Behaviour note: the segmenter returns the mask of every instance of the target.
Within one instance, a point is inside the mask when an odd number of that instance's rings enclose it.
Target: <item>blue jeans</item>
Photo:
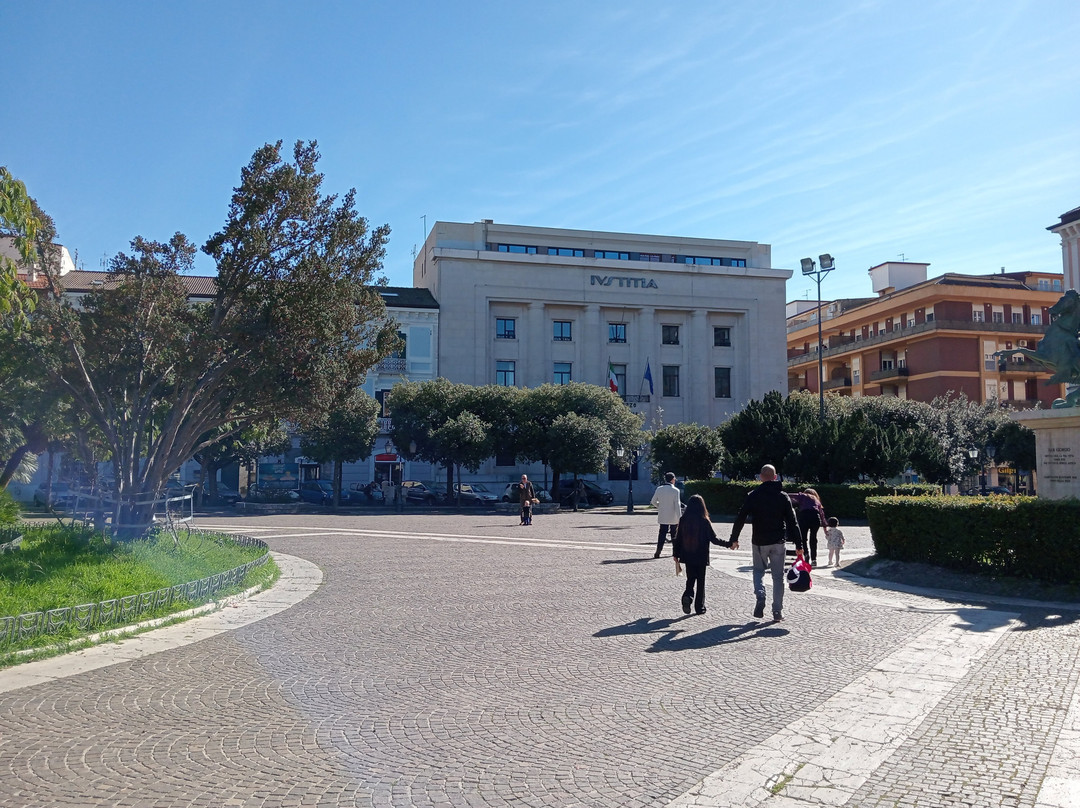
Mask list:
[[[773,544],[763,545],[752,544],[753,558],[753,585],[757,603],[764,604],[766,600],[766,592],[764,582],[764,575],[766,568],[771,569],[773,584],[773,599],[772,610],[774,614],[782,612],[785,581],[785,542],[779,542]]]

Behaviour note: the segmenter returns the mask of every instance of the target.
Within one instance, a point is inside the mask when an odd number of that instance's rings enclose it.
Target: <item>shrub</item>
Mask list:
[[[887,495],[895,495],[904,497],[929,495],[938,492],[939,486],[919,484],[892,487],[869,484],[843,485],[831,484],[799,485],[784,482],[783,489],[791,494],[810,486],[819,493],[827,516],[834,516],[840,519],[865,519],[867,515],[865,503],[868,497],[879,497]],[[754,481],[724,481],[713,479],[687,482],[685,495],[701,494],[711,514],[735,515],[742,505],[748,492],[761,483]]]
[[[11,525],[17,522],[20,511],[19,506],[9,492],[4,489],[0,489],[0,525]]]
[[[1080,500],[1054,501],[1028,497],[951,497],[880,497],[867,500],[867,510],[876,554],[889,559],[930,563],[954,569],[1032,578],[1052,583],[1080,583],[1080,570],[1075,561],[1074,552],[1080,545]]]

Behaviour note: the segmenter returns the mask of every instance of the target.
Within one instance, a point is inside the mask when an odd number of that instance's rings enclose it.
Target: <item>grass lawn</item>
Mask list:
[[[115,542],[95,532],[57,526],[34,526],[26,528],[21,548],[14,552],[0,554],[0,617],[92,603],[148,592],[200,579],[241,566],[264,555],[264,547],[238,544],[219,534],[181,533],[178,546],[169,534],[133,542]],[[30,639],[17,639],[0,647],[0,653],[76,639],[85,633],[100,631],[103,626],[84,633],[70,625],[59,633],[46,634]],[[230,590],[218,593],[215,597],[276,580],[277,568],[271,561],[250,571],[244,581]],[[172,605],[134,618],[139,621],[185,610],[195,604],[179,598]],[[118,621],[107,628],[124,625]]]

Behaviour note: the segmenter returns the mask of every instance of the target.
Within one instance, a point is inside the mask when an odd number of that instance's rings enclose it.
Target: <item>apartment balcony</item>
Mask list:
[[[390,357],[382,360],[377,364],[376,369],[378,373],[403,373],[407,370],[406,359],[402,357]]]
[[[650,395],[622,395],[621,397],[623,401],[629,404],[644,403],[650,403]]]
[[[998,361],[993,369],[1002,374],[1019,374],[1027,376],[1036,373],[1045,373],[1050,372],[1046,366],[1040,363],[1026,358],[1022,360]]]
[[[852,387],[852,381],[850,377],[839,377],[826,380],[822,387],[824,391],[835,390]]]
[[[896,367],[883,369],[871,372],[867,376],[869,382],[878,382],[896,378],[906,377],[909,376],[909,369],[906,367]]]
[[[392,419],[388,417],[379,417],[377,420],[379,434],[389,434],[392,430]]]
[[[922,334],[932,331],[965,331],[992,334],[1008,334],[1026,338],[1032,335],[1043,336],[1046,331],[1047,325],[1028,325],[1012,323],[991,323],[962,320],[934,320],[909,327],[895,328],[890,332],[885,332],[863,339],[858,339],[840,344],[832,344],[832,337],[827,338],[831,344],[822,351],[823,358],[844,355],[868,347],[906,340],[911,336]],[[792,366],[818,360],[816,351],[800,352],[796,349],[788,349],[788,365]],[[811,341],[816,345],[816,338]]]

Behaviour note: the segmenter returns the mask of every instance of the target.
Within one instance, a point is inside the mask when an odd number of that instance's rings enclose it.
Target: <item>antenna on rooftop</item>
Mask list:
[[[906,257],[905,253],[901,252],[903,253],[898,254],[898,256],[902,262],[906,261]]]

